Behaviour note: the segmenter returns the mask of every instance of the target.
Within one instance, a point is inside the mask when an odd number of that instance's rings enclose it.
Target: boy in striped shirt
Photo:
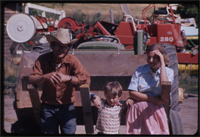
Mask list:
[[[122,112],[126,107],[127,105],[131,105],[133,104],[133,100],[131,99],[127,99],[126,101],[122,101],[120,100],[122,93],[122,88],[119,82],[115,81],[111,82],[109,82],[105,85],[104,90],[105,99],[100,98],[93,93],[91,95],[92,102],[94,103],[95,107],[99,108],[98,109],[98,116],[96,126],[97,131],[98,129],[98,134],[118,134],[119,132],[121,117]]]

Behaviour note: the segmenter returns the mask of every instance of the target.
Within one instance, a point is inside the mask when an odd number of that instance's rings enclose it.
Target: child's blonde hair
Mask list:
[[[105,96],[107,94],[114,94],[114,96],[118,95],[118,97],[121,97],[122,93],[122,87],[119,82],[115,81],[111,81],[113,82],[107,82],[105,86],[104,87],[104,92]]]

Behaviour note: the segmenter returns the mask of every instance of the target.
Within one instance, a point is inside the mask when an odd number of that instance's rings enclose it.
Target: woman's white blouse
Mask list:
[[[149,65],[147,64],[142,66],[141,66],[137,68],[131,79],[128,89],[128,90],[132,90],[141,92],[151,96],[156,96],[161,94],[160,79],[160,67],[156,72],[154,76],[151,70]],[[166,68],[166,74],[167,72],[168,79],[171,83],[172,85],[174,78],[174,71],[171,69],[167,67]]]

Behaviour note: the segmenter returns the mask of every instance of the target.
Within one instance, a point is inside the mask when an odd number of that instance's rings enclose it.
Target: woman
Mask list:
[[[126,120],[126,127],[127,125],[126,133],[129,134],[169,134],[169,129],[167,119],[167,117],[163,106],[161,105],[165,103],[165,102],[159,98],[161,94],[161,86],[163,81],[168,81],[173,82],[174,74],[173,70],[165,66],[169,62],[169,58],[167,55],[163,46],[159,44],[152,44],[147,50],[147,62],[148,64],[138,67],[132,77],[128,88],[130,97],[134,99],[134,104],[127,109]]]

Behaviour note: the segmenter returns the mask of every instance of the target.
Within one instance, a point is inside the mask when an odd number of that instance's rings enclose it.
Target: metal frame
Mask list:
[[[66,17],[65,11],[63,10],[61,10],[61,11],[49,8],[42,6],[37,5],[30,3],[26,3],[25,5],[24,3],[23,9],[24,7],[23,11],[24,13],[29,14],[29,8],[32,8],[37,10],[42,11],[42,17],[46,17],[46,12],[55,14],[59,15],[59,20],[60,20],[65,17]]]

